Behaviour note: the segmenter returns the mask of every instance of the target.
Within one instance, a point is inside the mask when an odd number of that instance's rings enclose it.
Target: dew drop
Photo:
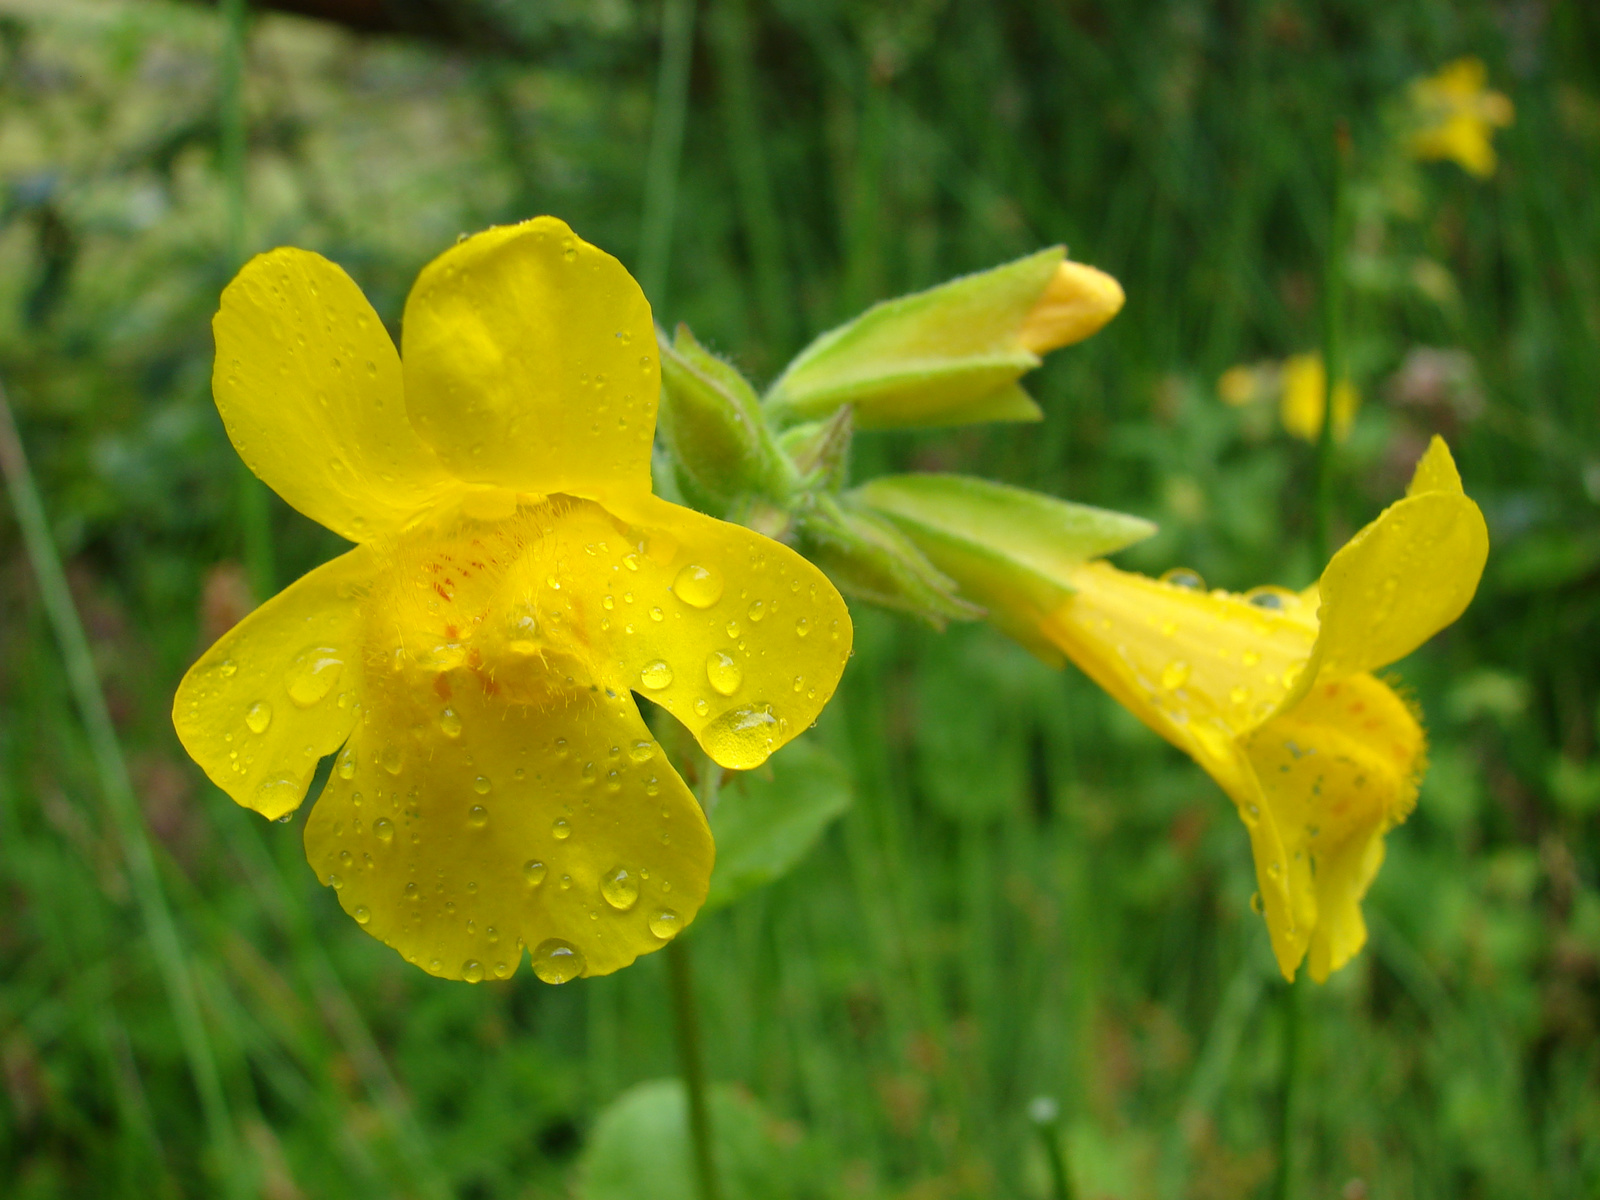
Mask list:
[[[511,973],[510,965],[503,961],[497,961],[494,966],[494,974],[496,978],[501,979],[508,978]]]
[[[303,796],[303,786],[289,775],[279,775],[266,778],[259,783],[256,789],[257,807],[258,811],[269,811],[274,808],[285,807],[291,810],[296,806]],[[283,819],[292,815],[292,811],[284,813]]]
[[[697,697],[693,703],[693,708],[696,714],[702,716],[708,715],[709,705],[705,697]]]
[[[473,790],[480,795],[486,795],[491,791],[492,785],[490,780],[486,776],[480,775],[475,778],[473,785]]]
[[[680,917],[673,909],[663,908],[654,913],[649,920],[648,925],[651,932],[655,937],[664,941],[672,939],[680,929]]]
[[[673,680],[673,671],[669,664],[663,660],[657,659],[648,663],[641,669],[640,678],[642,685],[649,689],[658,691],[669,686]]]
[[[552,829],[552,836],[558,840],[567,840],[571,835],[571,828],[567,820],[563,818],[558,818],[553,822]]]
[[[339,759],[336,769],[340,778],[348,780],[352,778],[356,772],[356,759],[352,753],[347,752]]]
[[[731,655],[724,651],[714,651],[708,657],[706,663],[707,678],[714,690],[724,696],[732,696],[744,682],[742,669]]]
[[[1160,577],[1161,581],[1185,590],[1204,591],[1206,586],[1203,577],[1193,570],[1188,568],[1173,568],[1163,573]]]
[[[531,953],[531,966],[536,976],[544,982],[551,984],[562,984],[581,975],[585,967],[584,955],[570,943],[558,938],[548,938],[537,945]]]
[[[760,622],[766,614],[766,606],[764,601],[760,600],[756,600],[750,604],[747,615],[752,622]]]
[[[703,747],[719,763],[732,769],[747,770],[762,765],[775,748],[780,729],[779,722],[770,705],[757,703],[739,706],[724,713],[706,726],[700,738]]]
[[[290,665],[285,674],[286,688],[293,704],[302,708],[312,707],[324,699],[340,676],[344,663],[337,650],[330,647],[317,647],[301,652]]]
[[[460,736],[462,729],[462,719],[453,708],[447,707],[442,711],[438,722],[442,733],[446,736],[453,739]]]
[[[373,833],[381,842],[388,843],[392,841],[394,834],[392,822],[387,818],[378,818],[373,824]]]
[[[327,884],[336,890],[342,890],[344,884],[342,879],[338,874],[330,873],[327,878]]]
[[[470,827],[477,829],[485,827],[488,822],[489,816],[487,808],[482,805],[474,805],[469,809],[468,818],[468,823]]]
[[[353,912],[354,919],[360,924],[365,925],[369,923],[371,918],[370,910],[365,906],[357,906]]]
[[[477,983],[482,981],[485,974],[483,966],[478,960],[467,960],[463,965],[462,971],[464,979],[470,983]]]
[[[414,881],[407,883],[404,889],[404,896],[409,901],[415,902],[420,900],[421,892],[419,886]]]
[[[618,866],[603,876],[600,886],[602,896],[613,909],[625,912],[631,909],[637,902],[639,895],[639,882],[626,868]]]
[[[272,710],[270,705],[263,701],[258,701],[250,706],[245,715],[245,722],[251,732],[259,735],[265,732],[272,720]]]
[[[672,590],[682,602],[698,609],[709,608],[720,599],[724,589],[723,577],[715,569],[691,563],[682,569],[675,578]]]
[[[381,753],[379,763],[385,771],[392,775],[399,775],[402,764],[402,755],[399,745],[392,744],[385,747]]]
[[[226,659],[218,666],[219,673],[225,678],[230,678],[237,673],[237,665],[232,659]]]
[[[643,763],[648,761],[655,755],[655,746],[653,742],[643,739],[633,741],[629,748],[629,757],[636,763]]]
[[[1264,905],[1259,891],[1253,891],[1250,900],[1250,907],[1257,915],[1261,915],[1264,911]]]
[[[1163,669],[1160,679],[1161,686],[1164,690],[1173,691],[1183,686],[1190,676],[1190,667],[1188,663],[1182,660],[1173,660]]]
[[[810,623],[809,619],[805,617],[801,617],[796,621],[795,630],[797,637],[804,638],[810,633]]]
[[[1280,611],[1287,609],[1294,598],[1293,594],[1275,587],[1261,587],[1248,592],[1245,597],[1246,601],[1254,606],[1265,610]]]
[[[524,864],[522,869],[524,877],[529,886],[536,888],[542,884],[549,871],[543,862],[536,860],[529,860]]]

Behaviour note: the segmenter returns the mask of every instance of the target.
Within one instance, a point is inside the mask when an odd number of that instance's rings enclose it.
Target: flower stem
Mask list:
[[[647,299],[660,311],[667,281],[679,168],[688,99],[688,88],[695,19],[695,0],[664,0],[662,11],[662,45],[655,109],[646,169],[640,243],[638,279]]]
[[[1303,993],[1306,987],[1303,971],[1286,986],[1282,995],[1282,1074],[1279,1119],[1277,1132],[1278,1151],[1276,1172],[1272,1194],[1275,1200],[1290,1200],[1295,1193],[1295,1122],[1298,1094]]]
[[[225,256],[230,272],[239,269],[245,257],[247,130],[243,91],[247,36],[248,0],[221,0],[222,38],[219,66],[219,161],[225,197]],[[267,489],[240,459],[237,469],[237,499],[246,571],[255,600],[260,603],[276,591],[270,500]]]
[[[1039,1096],[1029,1104],[1029,1117],[1039,1136],[1051,1172],[1052,1200],[1074,1200],[1076,1195],[1061,1138],[1059,1106],[1052,1096]]]
[[[666,945],[675,1030],[688,1107],[689,1129],[699,1200],[720,1200],[721,1193],[715,1165],[707,1085],[701,1053],[701,1041],[690,951],[682,934]]]
[[[71,691],[85,728],[102,793],[158,967],[192,1080],[200,1099],[214,1171],[222,1177],[228,1194],[240,1190],[233,1127],[212,1044],[201,1012],[197,988],[161,880],[145,822],[93,662],[90,647],[70,590],[3,386],[0,386],[0,464],[42,601],[56,637]]]
[[[1321,325],[1324,375],[1323,417],[1315,449],[1312,540],[1312,560],[1319,571],[1330,554],[1337,429],[1335,400],[1345,375],[1343,312],[1345,226],[1347,221],[1346,186],[1347,161],[1350,154],[1350,135],[1342,121],[1335,131],[1331,207],[1323,273]]]

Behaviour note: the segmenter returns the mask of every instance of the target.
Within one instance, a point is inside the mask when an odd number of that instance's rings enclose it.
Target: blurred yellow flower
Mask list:
[[[1218,395],[1229,406],[1242,407],[1256,401],[1268,388],[1269,382],[1266,376],[1272,372],[1261,367],[1241,364],[1228,368],[1219,378],[1217,384]]]
[[[1492,142],[1493,130],[1513,124],[1514,106],[1506,95],[1486,88],[1487,72],[1482,60],[1469,56],[1450,63],[1434,75],[1412,82],[1409,97],[1413,127],[1409,142],[1410,154],[1420,160],[1452,160],[1473,175],[1484,178],[1493,174],[1497,161]]]
[[[1318,982],[1349,960],[1366,941],[1360,903],[1383,858],[1383,834],[1411,812],[1425,761],[1425,736],[1413,707],[1373,672],[1404,656],[1460,615],[1473,595],[1487,556],[1487,532],[1480,510],[1464,493],[1447,447],[1436,437],[1417,468],[1406,497],[1388,508],[1335,555],[1317,585],[1300,594],[1266,587],[1245,595],[1205,590],[1193,572],[1170,572],[1162,581],[1122,571],[1101,560],[1080,564],[1061,578],[1073,592],[1040,625],[1044,636],[1145,724],[1194,758],[1232,798],[1250,834],[1261,901],[1280,969],[1291,979],[1304,958]]]
[[[310,252],[283,248],[253,259],[222,294],[213,392],[232,441],[249,467],[293,506],[358,545],[280,592],[218,641],[184,677],[173,718],[183,745],[232,799],[271,818],[287,817],[303,800],[319,757],[339,752],[304,832],[308,861],[363,928],[436,976],[473,981],[511,976],[528,946],[536,974],[548,982],[609,973],[662,945],[693,919],[707,892],[714,851],[702,810],[657,746],[631,695],[640,692],[684,723],[721,766],[749,769],[810,724],[832,693],[849,652],[852,626],[840,596],[822,573],[782,544],[652,496],[650,462],[659,380],[650,306],[625,268],[548,216],[466,238],[423,269],[405,305],[402,359],[367,300],[341,268]]]
[[[1291,356],[1283,363],[1279,409],[1281,423],[1287,432],[1306,441],[1316,441],[1320,436],[1327,405],[1327,377],[1321,356],[1317,353]],[[1349,381],[1342,381],[1333,389],[1334,436],[1341,442],[1347,437],[1360,401],[1359,394]]]

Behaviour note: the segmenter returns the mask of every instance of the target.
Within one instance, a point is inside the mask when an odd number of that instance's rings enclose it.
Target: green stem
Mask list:
[[[1330,554],[1336,443],[1335,397],[1346,373],[1343,324],[1344,252],[1346,237],[1346,171],[1350,148],[1349,133],[1342,123],[1335,134],[1334,173],[1328,238],[1324,261],[1321,316],[1325,386],[1323,401],[1323,418],[1315,449],[1312,540],[1313,562],[1319,571]]]
[[[214,1053],[200,1007],[198,991],[159,876],[154,851],[96,671],[87,637],[67,584],[64,572],[5,392],[0,385],[0,463],[42,601],[58,642],[69,685],[87,734],[104,801],[114,829],[145,928],[148,933],[193,1082],[200,1100],[215,1173],[221,1174],[229,1192],[239,1188],[233,1128]]]
[[[1075,1200],[1075,1193],[1061,1136],[1059,1106],[1052,1097],[1040,1096],[1030,1103],[1029,1116],[1040,1139],[1051,1172],[1052,1200]]]
[[[226,216],[225,255],[230,272],[242,266],[245,255],[247,131],[243,90],[247,37],[248,0],[221,0],[222,40],[219,66],[219,163],[224,191]],[[240,460],[237,469],[237,499],[245,565],[254,597],[258,603],[275,592],[275,559],[271,523],[270,500],[267,489]]]
[[[707,1085],[701,1053],[701,1042],[690,952],[684,938],[680,936],[667,944],[666,950],[675,1028],[680,1059],[680,1067],[687,1095],[690,1137],[696,1178],[700,1200],[720,1200],[721,1193],[715,1164]]]
[[[658,308],[663,304],[668,272],[679,168],[687,106],[687,97],[695,18],[694,0],[664,0],[662,12],[662,45],[655,111],[647,162],[642,218],[638,279],[648,299]]]
[[[1277,1132],[1278,1152],[1273,1194],[1274,1200],[1289,1200],[1295,1193],[1296,1177],[1294,1147],[1301,1056],[1300,1051],[1303,999],[1306,984],[1303,971],[1284,989],[1282,1001],[1282,1052],[1283,1056],[1279,1119]]]

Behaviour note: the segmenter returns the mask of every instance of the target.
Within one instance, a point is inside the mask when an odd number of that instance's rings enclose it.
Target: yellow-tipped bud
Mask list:
[[[1124,307],[1125,293],[1115,278],[1093,267],[1073,261],[1062,261],[1028,314],[1018,335],[1020,346],[1038,355],[1087,339],[1107,324]]]

